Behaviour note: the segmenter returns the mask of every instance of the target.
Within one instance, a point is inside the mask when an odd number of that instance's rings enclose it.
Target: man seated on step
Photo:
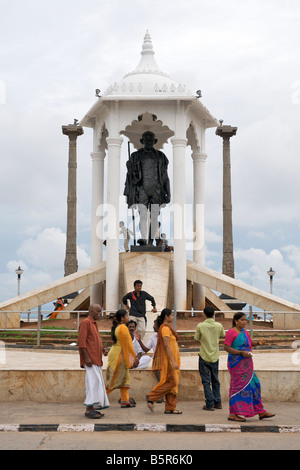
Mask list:
[[[151,357],[144,353],[144,352],[140,345],[135,336],[137,323],[133,320],[130,320],[127,324],[127,326],[131,336],[133,342],[133,346],[136,354],[136,359],[135,363],[136,363],[138,359],[138,365],[136,367],[132,367],[132,368],[139,369],[146,369],[150,363]]]
[[[154,356],[157,344],[157,336],[159,327],[158,326],[157,319],[155,319],[153,325],[154,334],[150,337],[147,343],[147,345],[145,345],[142,341],[141,335],[136,330],[135,337],[145,354],[152,350],[153,352],[153,356]]]

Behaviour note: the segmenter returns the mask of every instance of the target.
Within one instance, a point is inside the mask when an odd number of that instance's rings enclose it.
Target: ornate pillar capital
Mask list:
[[[77,124],[68,124],[70,125],[66,125],[62,126],[62,130],[63,134],[69,136],[70,139],[77,139],[77,137],[83,134],[84,134],[84,132],[82,126],[78,126]]]
[[[171,138],[171,142],[173,147],[186,147],[187,143],[187,139],[183,138],[179,138],[175,136],[176,137]]]
[[[91,152],[91,156],[92,160],[104,160],[106,155],[104,150],[101,151],[95,152]]]
[[[110,148],[112,146],[116,146],[120,147],[122,145],[123,139],[122,137],[107,137],[106,140],[107,144]]]
[[[216,130],[216,135],[220,136],[221,137],[225,140],[229,140],[231,137],[235,136],[238,128],[227,125],[223,126],[219,126]]]
[[[192,158],[195,163],[198,162],[206,162],[207,158],[207,154],[200,151],[193,151],[192,154]]]

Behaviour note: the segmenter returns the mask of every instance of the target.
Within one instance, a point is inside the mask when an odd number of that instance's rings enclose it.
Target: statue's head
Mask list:
[[[141,137],[140,141],[146,148],[152,148],[157,142],[157,140],[154,133],[150,131],[145,131],[142,135],[142,139]]]

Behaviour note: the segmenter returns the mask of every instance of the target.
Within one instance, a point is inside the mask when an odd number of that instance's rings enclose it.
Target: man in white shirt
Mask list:
[[[141,336],[138,332],[135,335],[136,339],[144,353],[148,353],[152,348],[153,352],[153,356],[154,356],[156,348],[157,342],[157,336],[158,328],[157,321],[155,320],[153,325],[153,329],[155,333],[150,337],[148,341],[147,346],[146,347],[142,341]]]
[[[132,368],[139,369],[143,369],[147,368],[151,360],[151,357],[146,354],[145,353],[142,348],[135,336],[136,332],[136,328],[137,324],[134,320],[130,320],[127,324],[128,329],[131,335],[134,349],[136,354],[136,359],[138,360],[138,364],[136,367],[132,367]]]

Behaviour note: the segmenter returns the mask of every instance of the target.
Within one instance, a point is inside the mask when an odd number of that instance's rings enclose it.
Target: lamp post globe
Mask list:
[[[24,270],[19,266],[15,271],[17,275],[18,283],[18,297],[20,294],[20,287],[21,275],[23,274]]]
[[[270,281],[270,292],[272,295],[273,291],[273,278],[275,274],[275,272],[272,268],[271,266],[268,272],[267,270],[267,274],[269,275]]]

